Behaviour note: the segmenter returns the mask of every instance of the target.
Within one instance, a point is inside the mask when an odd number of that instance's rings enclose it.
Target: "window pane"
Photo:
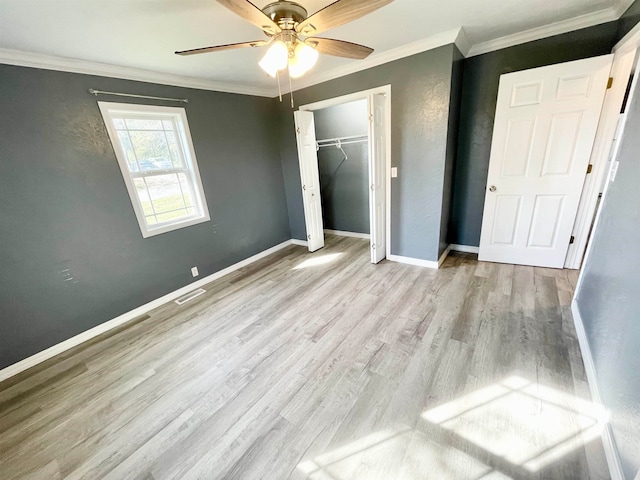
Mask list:
[[[193,200],[192,202],[193,196],[192,189],[190,183],[187,178],[187,176],[183,173],[178,174],[178,175],[184,199],[185,205],[189,207],[193,206]]]
[[[152,204],[159,221],[163,221],[158,214],[163,213],[177,211],[183,211],[177,215],[182,216],[186,215],[185,206],[178,178],[175,173],[170,175],[162,175],[145,177],[146,184],[150,195]]]
[[[165,120],[162,122],[165,130],[173,130],[173,122],[166,120]]]
[[[131,144],[128,132],[124,131],[118,131],[117,133],[122,147],[125,152],[127,158],[127,162],[130,172],[138,172],[138,166],[132,144]]]
[[[147,216],[146,219],[147,225],[153,225],[157,223],[155,216]]]
[[[126,119],[126,124],[128,129],[133,130],[161,130],[163,129],[161,120],[153,119]]]
[[[154,213],[152,208],[151,201],[144,179],[140,178],[133,179],[137,194],[145,216],[152,215]]]
[[[170,152],[174,167],[179,168],[183,168],[182,155],[177,142],[176,136],[174,132],[165,132],[169,150]]]
[[[114,117],[113,122],[116,129],[121,130],[126,128],[125,123],[123,119],[115,119]]]
[[[172,168],[171,158],[167,141],[164,131],[157,132],[151,131],[130,131],[129,134],[131,139],[132,145],[140,167],[140,171],[151,171]]]

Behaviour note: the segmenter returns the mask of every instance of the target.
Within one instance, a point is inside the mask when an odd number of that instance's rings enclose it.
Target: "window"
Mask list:
[[[152,106],[103,102],[97,102],[103,117],[144,238],[210,220],[184,108]]]

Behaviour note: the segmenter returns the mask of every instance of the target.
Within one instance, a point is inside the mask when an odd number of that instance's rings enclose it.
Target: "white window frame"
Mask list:
[[[149,237],[205,222],[211,220],[198,167],[185,109],[184,108],[107,102],[99,101],[98,104],[108,132],[143,237]],[[176,130],[176,136],[184,158],[185,168],[172,167],[171,169],[134,172],[130,171],[125,150],[120,142],[113,119],[122,116],[155,119],[172,121]],[[194,215],[179,218],[153,224],[148,224],[134,182],[135,178],[164,175],[169,173],[184,173],[187,177],[192,186],[194,195],[193,204],[196,211]]]

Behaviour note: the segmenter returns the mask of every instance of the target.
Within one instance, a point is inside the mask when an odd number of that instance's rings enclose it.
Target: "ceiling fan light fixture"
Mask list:
[[[311,69],[317,61],[318,57],[318,51],[304,43],[301,42],[296,45],[293,56],[289,60],[289,75],[293,78],[299,78]]]
[[[259,66],[269,75],[275,78],[278,71],[287,68],[289,57],[288,49],[284,42],[280,41],[276,41],[269,49],[265,55],[259,63]]]

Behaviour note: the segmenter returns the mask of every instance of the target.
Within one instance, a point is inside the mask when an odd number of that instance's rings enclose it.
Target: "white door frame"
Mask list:
[[[586,177],[573,231],[574,243],[570,245],[565,262],[565,268],[574,269],[580,269],[585,257],[585,248],[587,244],[597,206],[600,189],[605,178],[608,174],[608,169],[614,137],[618,124],[621,108],[634,62],[637,48],[640,47],[640,23],[613,48],[614,58],[610,76],[613,80],[612,86],[606,93],[597,133],[589,163],[592,167],[592,173]]]
[[[386,85],[375,88],[337,97],[324,100],[300,106],[298,110],[311,111],[315,111],[359,100],[366,99],[368,103],[368,113],[371,101],[370,97],[377,94],[383,94],[385,97],[385,134],[386,138],[385,171],[385,207],[386,217],[385,225],[386,247],[385,256],[387,260],[391,254],[391,237],[390,233],[391,211],[391,179],[390,175],[391,167],[391,85]]]

